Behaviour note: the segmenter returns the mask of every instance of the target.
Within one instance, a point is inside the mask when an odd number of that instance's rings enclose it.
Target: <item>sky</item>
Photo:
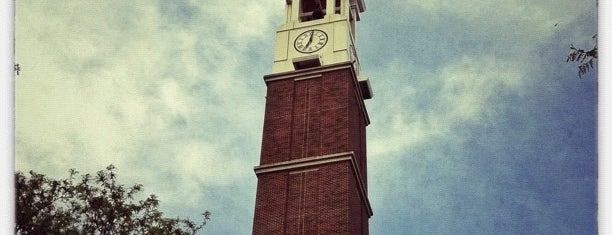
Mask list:
[[[597,144],[597,69],[578,79],[577,65],[565,62],[570,43],[583,49],[594,46],[591,36],[597,32],[596,1],[530,1],[366,0],[367,8],[357,26],[357,50],[364,75],[369,76],[375,96],[365,102],[372,122],[367,128],[368,164],[368,194],[374,213],[370,221],[370,234],[596,234]],[[266,89],[263,76],[272,73],[273,44],[276,28],[282,24],[285,1],[70,1],[54,2],[36,0],[15,2],[15,60],[22,68],[15,80],[15,168],[20,171],[33,170],[54,177],[65,177],[71,167],[83,172],[94,172],[115,164],[121,182],[128,184],[142,183],[145,188],[143,195],[156,194],[166,215],[197,219],[204,210],[212,211],[212,219],[204,230],[204,234],[247,234],[251,233],[257,179],[252,168],[259,163]]]

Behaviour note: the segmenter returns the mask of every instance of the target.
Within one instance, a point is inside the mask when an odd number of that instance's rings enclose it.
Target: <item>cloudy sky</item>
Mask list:
[[[596,0],[581,1],[559,0],[450,1],[446,0],[366,0],[367,9],[358,25],[358,49],[363,74],[370,77],[375,97],[366,102],[372,123],[368,128],[368,156],[369,196],[375,214],[370,220],[370,234],[593,234],[596,230],[596,172],[597,69],[579,80],[576,65],[564,62],[571,43],[584,49],[595,45],[591,36],[597,32]],[[206,234],[250,234],[252,223],[256,185],[253,168],[259,161],[266,89],[262,76],[272,72],[274,30],[282,23],[285,1],[214,1],[210,0],[152,1],[16,1],[15,59],[22,67],[15,83],[15,129],[16,170],[33,170],[57,177],[66,176],[69,168],[92,173],[114,163],[124,184],[142,183],[146,187],[143,195],[158,194],[165,215],[197,218],[203,210],[212,210],[213,218],[205,230]]]

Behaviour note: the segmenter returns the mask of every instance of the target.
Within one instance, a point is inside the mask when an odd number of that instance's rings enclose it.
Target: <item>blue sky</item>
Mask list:
[[[369,196],[375,214],[370,221],[370,234],[594,234],[596,230],[597,118],[596,70],[579,80],[576,65],[564,62],[571,44],[585,48],[594,45],[591,36],[598,31],[595,1],[479,1],[458,1],[366,0],[367,9],[357,27],[358,51],[364,74],[370,77],[375,97],[366,103],[372,123],[368,128],[368,168]],[[60,177],[73,167],[83,172],[92,172],[114,163],[123,183],[144,183],[146,195],[154,192],[162,201],[161,208],[170,216],[196,217],[205,209],[212,211],[213,219],[204,231],[208,234],[247,234],[251,232],[256,181],[252,166],[258,165],[265,98],[263,76],[272,72],[274,29],[282,23],[283,1],[181,1],[65,1],[60,4],[46,1],[16,2],[16,61],[23,68],[15,83],[15,129],[16,170],[33,170]]]

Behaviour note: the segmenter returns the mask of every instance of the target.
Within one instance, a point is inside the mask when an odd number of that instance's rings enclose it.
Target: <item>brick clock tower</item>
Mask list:
[[[253,169],[258,179],[253,230],[253,235],[292,234],[369,234],[368,220],[373,214],[368,198],[366,152],[366,126],[370,123],[364,100],[372,98],[372,91],[368,79],[360,74],[360,65],[355,46],[355,24],[365,10],[364,0],[286,0],[284,24],[276,31],[273,73],[263,77],[267,87],[266,103],[260,164]]]

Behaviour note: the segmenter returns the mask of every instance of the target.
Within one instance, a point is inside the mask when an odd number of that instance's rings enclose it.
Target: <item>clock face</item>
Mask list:
[[[295,49],[300,52],[305,53],[310,53],[315,52],[319,50],[325,46],[328,40],[327,34],[323,31],[314,29],[316,30],[309,30],[300,34],[295,40],[294,45]]]

